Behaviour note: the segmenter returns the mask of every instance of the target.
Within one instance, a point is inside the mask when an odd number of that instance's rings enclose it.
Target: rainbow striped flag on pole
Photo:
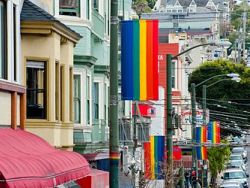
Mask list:
[[[211,121],[213,122],[209,122],[208,127],[208,139],[211,143],[216,144],[220,143],[220,122],[218,121]]]
[[[145,161],[144,165],[145,177],[148,179],[163,179],[163,170],[162,170],[164,159],[164,140],[165,136],[150,136],[150,142],[145,142],[144,145],[144,161]]]
[[[150,100],[158,100],[158,20],[131,20],[127,21],[122,21],[121,24],[121,78],[122,100],[135,100],[139,101]]]
[[[202,144],[207,142],[207,128],[206,126],[202,126],[200,127],[196,127],[196,143]],[[205,146],[197,146],[196,149],[197,156],[197,160],[207,160],[207,147]]]

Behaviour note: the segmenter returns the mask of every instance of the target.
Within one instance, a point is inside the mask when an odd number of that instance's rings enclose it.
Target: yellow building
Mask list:
[[[75,45],[81,37],[81,36],[57,20],[51,15],[29,1],[24,1],[24,2],[21,14],[21,39],[22,59],[23,83],[27,88],[27,113],[26,130],[36,134],[48,141],[52,145],[61,149],[72,150],[73,146],[73,69],[73,51]]]

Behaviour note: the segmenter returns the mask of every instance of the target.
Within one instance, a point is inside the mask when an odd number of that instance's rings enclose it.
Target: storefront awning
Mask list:
[[[53,187],[69,181],[79,179],[87,176],[90,172],[89,164],[84,157],[74,152],[62,151],[58,150],[51,146],[46,141],[35,135],[22,130],[4,129],[0,129],[0,188],[10,188],[14,187],[23,188],[30,187],[34,188],[47,187]]]

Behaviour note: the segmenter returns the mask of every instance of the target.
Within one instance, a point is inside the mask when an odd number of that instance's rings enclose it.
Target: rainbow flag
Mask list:
[[[144,165],[145,177],[148,179],[164,179],[162,171],[164,159],[164,142],[165,136],[150,136],[150,142],[145,142],[144,145]]]
[[[195,134],[196,138],[196,142],[199,143],[203,143],[207,142],[207,127],[206,126],[202,126],[200,127],[196,127],[196,136]]]
[[[197,159],[198,160],[207,160],[208,159],[207,154],[207,147],[206,146],[202,146],[200,147],[196,147]]]
[[[208,140],[215,144],[218,143],[220,143],[220,123],[217,121],[211,121],[213,122],[209,122],[208,127]]]
[[[147,100],[158,100],[158,20],[132,20],[128,21],[122,21],[121,24],[121,82],[122,80],[121,86],[122,100],[136,100],[140,101]]]
[[[207,128],[206,126],[202,126],[200,127],[196,127],[196,143],[200,143],[200,144],[208,142],[207,141]],[[207,160],[207,150],[206,146],[197,146],[196,149],[197,156],[197,160]]]

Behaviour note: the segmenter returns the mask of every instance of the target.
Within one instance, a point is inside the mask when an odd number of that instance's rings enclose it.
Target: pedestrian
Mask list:
[[[190,176],[191,176],[189,171],[186,171],[184,175],[185,177],[185,188],[189,188],[190,182]]]

